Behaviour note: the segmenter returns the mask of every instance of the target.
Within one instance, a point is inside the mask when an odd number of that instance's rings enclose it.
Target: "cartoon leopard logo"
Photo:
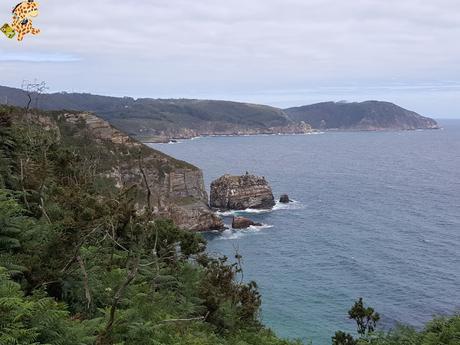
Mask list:
[[[34,0],[27,0],[22,2],[15,6],[12,12],[13,14],[13,22],[11,26],[5,24],[0,30],[9,38],[13,38],[17,33],[17,40],[22,41],[25,35],[28,34],[36,35],[40,33],[39,29],[33,27],[32,20],[31,18],[37,17],[39,12],[39,3]]]

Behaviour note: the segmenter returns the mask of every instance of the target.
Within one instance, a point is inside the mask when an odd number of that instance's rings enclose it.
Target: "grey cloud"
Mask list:
[[[41,12],[35,23],[43,30],[40,37],[28,37],[20,47],[5,39],[0,39],[0,54],[5,56],[19,54],[31,56],[29,63],[0,57],[1,83],[18,85],[17,76],[26,74],[29,67],[31,76],[48,80],[54,90],[69,90],[145,96],[196,96],[209,97],[219,95],[230,98],[237,94],[272,95],[272,103],[283,102],[276,90],[289,90],[296,95],[298,90],[316,88],[317,92],[325,92],[322,86],[355,84],[357,97],[361,94],[392,97],[381,89],[373,90],[372,84],[388,85],[399,81],[413,86],[412,93],[423,80],[434,83],[446,80],[460,81],[460,46],[457,42],[460,35],[460,3],[456,0],[359,0],[349,1],[327,0],[157,0],[118,1],[107,0],[68,2],[53,0],[41,1]],[[38,55],[78,57],[70,65],[50,60],[52,67],[42,64],[35,66],[33,57]],[[0,18],[7,20],[12,3],[0,2]],[[451,89],[439,88],[432,93],[457,92]],[[325,99],[332,95],[323,93]]]

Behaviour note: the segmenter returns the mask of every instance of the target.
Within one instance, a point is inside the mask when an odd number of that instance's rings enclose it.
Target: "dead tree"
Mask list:
[[[36,78],[33,82],[25,80],[23,80],[21,88],[26,94],[28,98],[28,101],[26,107],[26,113],[28,113],[32,102],[32,96],[35,95],[35,109],[36,107],[37,109],[38,105],[39,96],[45,92],[49,89],[45,81],[37,81]]]

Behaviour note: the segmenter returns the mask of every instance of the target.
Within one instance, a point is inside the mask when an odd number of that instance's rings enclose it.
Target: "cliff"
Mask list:
[[[137,188],[136,204],[138,209],[142,211],[146,206],[159,217],[172,219],[176,225],[182,228],[194,231],[200,231],[223,228],[223,224],[220,218],[212,212],[208,206],[208,199],[201,170],[190,164],[173,158],[140,143],[111,126],[108,122],[90,113],[70,112],[58,112],[52,113],[43,112],[33,115],[28,114],[29,120],[39,123],[46,129],[56,130],[61,140],[76,140],[82,145],[93,145],[98,155],[93,164],[97,166],[97,170],[99,174],[114,181],[117,188],[122,189]]]
[[[312,125],[313,128],[325,130],[403,130],[426,129],[439,129],[438,125],[435,120],[420,115],[388,102],[372,101],[367,101],[359,103],[329,102],[300,107],[290,108],[285,110],[289,117],[295,121],[304,121]]]
[[[222,210],[242,210],[250,208],[259,209],[271,209],[275,204],[274,197],[270,186],[264,177],[260,177],[246,173],[246,175],[238,176],[225,175],[212,182],[210,196],[210,206]]]

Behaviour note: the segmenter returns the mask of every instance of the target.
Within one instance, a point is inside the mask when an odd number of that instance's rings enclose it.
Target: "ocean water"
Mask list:
[[[441,121],[445,129],[434,131],[329,133],[300,136],[211,137],[170,144],[152,145],[156,148],[177,158],[192,162],[203,169],[207,186],[214,179],[226,173],[235,174],[252,173],[265,176],[270,183],[276,197],[287,192],[295,202],[287,206],[277,205],[272,212],[242,212],[265,226],[241,231],[228,230],[221,234],[207,234],[209,252],[233,257],[236,249],[243,257],[245,280],[257,280],[263,297],[262,316],[264,322],[281,336],[300,339],[317,345],[331,343],[331,337],[337,329],[352,331],[355,327],[347,318],[347,311],[360,295],[382,315],[381,330],[393,327],[399,322],[418,327],[435,315],[450,314],[460,311],[460,121]]]

